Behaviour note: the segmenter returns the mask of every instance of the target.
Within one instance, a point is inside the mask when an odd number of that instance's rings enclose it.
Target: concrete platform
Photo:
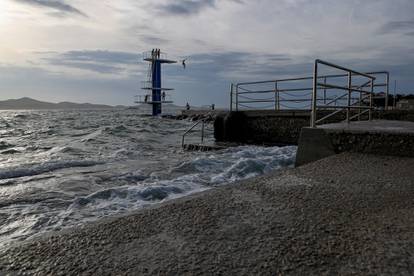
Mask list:
[[[395,133],[410,134],[408,133],[414,134],[414,122],[400,121],[378,120],[372,121],[359,121],[348,123],[344,122],[340,123],[328,124],[318,126],[318,128],[334,131],[354,132],[355,133],[359,132],[376,133]]]
[[[408,157],[414,157],[414,122],[401,121],[375,120],[373,121],[365,121],[346,123],[338,123],[322,125],[315,128],[311,128],[307,127],[302,129],[300,137],[296,162],[296,166],[300,166],[332,155],[344,152],[353,152],[395,156]]]

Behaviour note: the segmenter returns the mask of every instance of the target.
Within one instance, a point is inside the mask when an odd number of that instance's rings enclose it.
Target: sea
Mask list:
[[[183,151],[181,147],[182,134],[195,123],[190,120],[178,120],[159,117],[152,117],[135,109],[88,110],[0,111],[0,248],[50,232],[81,225],[108,216],[123,214],[148,206],[241,180],[261,175],[277,169],[293,166],[296,152],[296,146],[278,147],[242,146],[211,152]],[[199,142],[200,136],[196,130],[187,137],[187,142]],[[209,124],[206,128],[207,143],[213,140],[211,128]]]

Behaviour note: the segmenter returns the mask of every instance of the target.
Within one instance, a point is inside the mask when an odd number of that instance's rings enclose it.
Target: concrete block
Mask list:
[[[323,129],[305,127],[307,128],[302,128],[302,130],[299,139],[299,145],[295,165],[299,166],[324,158],[336,154],[336,153],[332,144],[330,138],[327,134]]]

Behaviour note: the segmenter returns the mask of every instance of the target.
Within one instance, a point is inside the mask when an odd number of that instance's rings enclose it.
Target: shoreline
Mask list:
[[[172,274],[236,274],[245,275],[261,273],[267,275],[278,274],[374,274],[412,274],[414,270],[414,214],[414,158],[407,158],[346,153],[326,158],[298,168],[276,171],[269,174],[219,187],[145,208],[126,215],[106,218],[83,226],[36,238],[10,248],[0,254],[0,272],[35,275],[50,274],[80,275],[97,274],[101,275]]]

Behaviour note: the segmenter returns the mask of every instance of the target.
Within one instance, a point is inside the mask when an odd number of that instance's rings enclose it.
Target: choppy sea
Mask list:
[[[270,147],[248,146],[235,147],[213,152],[186,152],[181,149],[181,135],[194,122],[145,116],[135,109],[123,110],[57,111],[0,111],[0,247],[6,246],[12,242],[24,240],[49,231],[55,231],[111,215],[124,213],[164,201],[194,193],[239,180],[261,175],[275,169],[293,166],[297,147]]]

